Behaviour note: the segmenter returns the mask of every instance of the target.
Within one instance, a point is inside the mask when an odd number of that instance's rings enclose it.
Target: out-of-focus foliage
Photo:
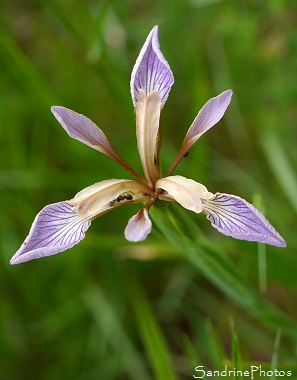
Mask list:
[[[113,0],[99,1],[51,0],[0,1],[0,147],[1,151],[0,188],[1,199],[0,240],[1,287],[0,298],[0,379],[85,380],[106,379],[191,379],[196,365],[203,365],[211,369],[222,370],[225,364],[245,367],[257,363],[269,370],[271,366],[297,372],[297,328],[296,223],[297,201],[296,151],[297,95],[297,6],[294,1],[219,1],[195,0],[159,1]],[[161,48],[175,76],[175,82],[162,115],[163,146],[162,157],[164,172],[170,165],[189,126],[201,107],[208,99],[229,88],[234,90],[232,103],[222,121],[199,140],[175,172],[207,185],[208,190],[236,194],[257,205],[286,240],[289,246],[284,250],[231,239],[214,230],[204,216],[181,212],[177,208],[157,207],[152,212],[155,225],[153,233],[144,243],[132,245],[124,240],[123,231],[128,220],[137,211],[137,206],[120,208],[94,221],[84,241],[71,250],[56,256],[12,267],[8,262],[24,239],[36,214],[47,204],[72,198],[74,194],[88,185],[110,178],[127,178],[126,173],[109,159],[67,136],[50,112],[50,105],[63,105],[89,117],[100,126],[125,159],[141,172],[141,167],[136,147],[134,114],[129,88],[130,75],[137,56],[148,33],[155,24],[159,25]]]

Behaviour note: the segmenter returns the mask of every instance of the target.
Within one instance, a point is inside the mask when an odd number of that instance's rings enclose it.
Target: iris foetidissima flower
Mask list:
[[[145,178],[141,177],[115,150],[101,129],[86,117],[66,108],[57,106],[52,107],[52,112],[58,121],[70,136],[101,152],[115,161],[128,171],[135,179],[110,179],[96,183],[82,190],[71,200],[48,205],[40,211],[33,223],[28,236],[21,247],[11,259],[11,264],[16,264],[61,252],[72,247],[83,239],[92,220],[122,205],[138,202],[145,203],[138,213],[130,219],[125,230],[126,239],[133,242],[143,241],[151,231],[152,224],[147,213],[155,200],[173,201],[196,213],[204,213],[218,231],[233,238],[260,242],[281,247],[286,247],[285,241],[258,210],[245,200],[233,195],[209,192],[205,186],[192,180],[179,175],[172,176],[172,172],[196,141],[222,118],[231,100],[232,91],[228,90],[209,100],[200,111],[190,127],[182,143],[179,153],[166,175],[162,177],[159,157],[161,141],[159,122],[161,113],[174,81],[172,72],[160,49],[158,37],[158,28],[156,25],[149,34],[133,68],[131,79],[131,93],[136,115],[136,129],[137,143]]]

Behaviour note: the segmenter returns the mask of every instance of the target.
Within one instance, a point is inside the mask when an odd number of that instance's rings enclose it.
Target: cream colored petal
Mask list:
[[[112,179],[97,183],[84,189],[77,194],[69,203],[75,207],[77,214],[83,217],[95,217],[112,209],[126,203],[132,203],[150,199],[150,191],[146,186],[132,180],[118,179]]]
[[[208,191],[205,186],[190,179],[180,176],[170,176],[158,180],[156,184],[156,188],[165,190],[168,194],[170,196],[184,207],[199,214],[202,210],[202,203],[201,199],[211,199],[214,195]]]
[[[77,203],[78,203],[82,200],[87,198],[95,193],[96,193],[115,184],[118,184],[123,183],[128,181],[130,180],[124,179],[110,179],[108,180],[104,180],[87,187],[76,194],[73,200]]]
[[[150,184],[154,184],[160,176],[160,170],[159,155],[160,143],[158,131],[159,131],[159,123],[161,108],[161,97],[158,91],[154,91],[147,95],[145,94],[143,90],[139,90],[139,96],[136,111],[136,131],[138,147],[139,152],[145,176]]]

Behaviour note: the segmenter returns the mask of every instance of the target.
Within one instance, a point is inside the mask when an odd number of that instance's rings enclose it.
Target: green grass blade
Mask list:
[[[279,311],[261,297],[247,284],[245,280],[233,266],[227,255],[217,249],[204,241],[202,237],[193,235],[194,224],[185,212],[174,205],[169,205],[169,207],[152,208],[150,214],[160,230],[170,243],[181,250],[189,261],[210,281],[229,297],[235,301],[246,311],[256,318],[275,328],[282,325],[284,333],[297,337],[297,323]]]
[[[285,149],[281,144],[275,134],[269,131],[266,131],[261,139],[262,147],[265,154],[271,170],[282,189],[284,193],[287,197],[295,211],[297,212],[297,200],[296,196],[297,192],[297,181],[296,174],[291,164],[288,159]]]
[[[176,379],[172,364],[170,360],[169,351],[165,339],[161,330],[157,323],[149,304],[139,282],[134,274],[130,273],[127,277],[130,280],[125,282],[128,290],[131,303],[141,338],[148,355],[155,374],[154,378],[161,380],[165,379],[172,380]]]
[[[20,48],[11,36],[2,29],[0,29],[0,46],[2,45],[6,52],[5,58],[8,62],[8,64],[15,75],[20,77],[21,81],[27,80],[27,86],[33,88],[37,95],[44,103],[46,107],[50,107],[53,104],[57,103],[57,97],[48,89],[46,84],[32,63]],[[10,64],[11,60],[13,63],[12,67]]]

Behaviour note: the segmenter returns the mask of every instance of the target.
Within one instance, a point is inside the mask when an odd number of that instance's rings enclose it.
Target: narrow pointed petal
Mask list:
[[[71,200],[68,202],[74,207],[78,215],[85,218],[94,218],[123,204],[139,202],[150,199],[150,190],[146,186],[135,181],[122,179],[112,179],[99,182],[86,188],[81,191]]]
[[[161,173],[159,155],[160,148],[159,129],[159,123],[161,108],[161,100],[159,92],[155,91],[151,92],[147,97],[143,90],[140,90],[140,94],[138,100],[138,105],[136,109],[136,131],[138,148],[144,172],[146,179],[150,184],[154,184],[157,179],[161,177]]]
[[[120,156],[112,146],[107,138],[101,129],[93,122],[90,119],[83,115],[61,106],[54,106],[50,109],[57,120],[65,130],[69,136],[99,151],[114,160],[132,174],[135,178],[141,178]]]
[[[130,85],[131,89],[132,100],[135,108],[137,107],[140,90],[144,91],[146,95],[153,91],[159,91],[161,98],[161,103],[163,108],[169,94],[171,87],[174,82],[174,78],[172,72],[168,63],[161,52],[158,37],[158,26],[155,26],[148,36],[139,54],[132,72]]]
[[[222,93],[216,97],[210,99],[203,107],[199,112],[197,116],[188,131],[185,138],[185,142],[189,144],[193,145],[201,135],[207,131],[219,121],[223,116],[227,108],[231,101],[232,94],[232,90],[227,90]]]
[[[146,208],[142,208],[138,213],[131,218],[130,218],[127,226],[125,230],[125,238],[129,241],[133,242],[137,242],[145,240],[150,232],[151,232],[152,227],[152,223],[150,219],[149,220],[148,212]]]
[[[202,199],[209,199],[213,197],[213,194],[208,191],[205,186],[190,179],[180,176],[170,176],[158,180],[155,188],[165,190],[169,196],[173,198],[176,202],[180,203],[183,207],[194,212],[199,213],[202,211]],[[160,194],[159,198],[162,199],[162,194]]]
[[[286,245],[285,241],[263,215],[252,205],[243,199],[233,195],[218,193],[216,193],[213,199],[207,200],[203,200],[203,211],[216,229],[223,234],[242,240],[255,241],[280,247],[285,247]]]
[[[189,150],[198,139],[207,131],[217,123],[223,116],[231,100],[232,94],[232,90],[228,90],[215,97],[210,99],[203,107],[199,112],[197,116],[190,127],[185,137],[177,157],[167,174],[170,175],[184,156],[186,155]]]
[[[10,262],[12,264],[16,264],[43,257],[53,255],[66,250],[72,247],[83,239],[86,231],[90,225],[90,221],[77,215],[72,206],[66,202],[58,202],[60,203],[51,204],[42,209],[35,219],[30,230],[29,234],[21,247],[12,258]]]

